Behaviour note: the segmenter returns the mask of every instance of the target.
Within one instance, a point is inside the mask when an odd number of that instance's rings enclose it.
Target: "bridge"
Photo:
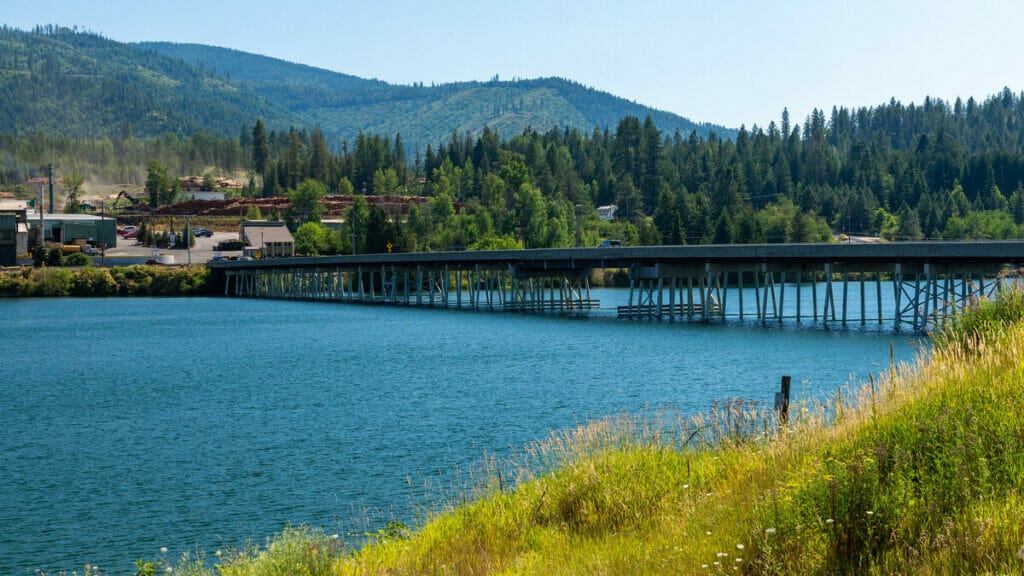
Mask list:
[[[758,319],[766,322],[790,319],[830,323],[888,323],[920,330],[934,325],[971,302],[991,295],[1018,280],[1018,267],[1024,264],[1024,241],[981,241],[977,242],[939,242],[718,245],[404,253],[271,259],[210,263],[213,281],[223,283],[224,296],[316,300],[500,311],[543,312],[575,312],[599,309],[600,303],[592,296],[590,282],[594,269],[621,269],[629,272],[629,302],[616,308],[619,317],[669,319]]]

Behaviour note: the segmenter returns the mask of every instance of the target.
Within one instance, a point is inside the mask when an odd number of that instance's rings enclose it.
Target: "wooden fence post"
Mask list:
[[[790,396],[791,376],[785,375],[781,379],[781,391],[775,394],[775,407],[779,413],[780,422],[784,424],[788,422],[788,413]]]

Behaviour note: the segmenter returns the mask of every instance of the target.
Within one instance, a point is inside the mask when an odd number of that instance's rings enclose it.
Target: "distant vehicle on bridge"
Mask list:
[[[618,248],[623,246],[621,241],[618,240],[606,239],[597,246],[603,248]]]

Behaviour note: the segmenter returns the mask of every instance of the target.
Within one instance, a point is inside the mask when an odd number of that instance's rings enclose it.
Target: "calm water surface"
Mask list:
[[[262,541],[286,524],[310,524],[344,535],[392,518],[414,523],[423,480],[442,476],[487,454],[504,455],[552,431],[608,415],[663,407],[690,414],[707,410],[713,400],[738,397],[770,403],[781,374],[790,374],[808,395],[821,397],[888,367],[890,343],[899,361],[915,356],[913,338],[877,330],[831,330],[815,327],[620,321],[608,318],[566,318],[313,303],[216,299],[41,299],[0,301],[0,532],[0,574],[81,569],[86,562],[100,565],[107,574],[131,573],[135,558],[155,558],[166,545],[175,559],[181,551],[213,550]],[[604,291],[601,302],[625,298],[622,292]]]

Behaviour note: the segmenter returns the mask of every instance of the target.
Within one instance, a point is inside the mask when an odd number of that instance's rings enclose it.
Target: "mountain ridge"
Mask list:
[[[238,50],[205,45],[162,42],[121,43],[94,33],[50,25],[29,32],[0,27],[0,132],[22,137],[37,133],[83,138],[161,137],[170,133],[182,138],[203,132],[218,136],[235,136],[261,118],[270,130],[320,128],[334,147],[354,140],[360,134],[401,135],[404,143],[418,149],[448,141],[452,135],[480,134],[486,125],[506,139],[528,129],[613,129],[623,116],[652,117],[664,134],[697,132],[732,139],[736,131],[724,127],[694,122],[672,113],[661,111],[561,78],[479,82],[471,81],[432,85],[397,85]]]
[[[392,84],[233,49],[199,44],[160,42],[145,42],[138,45],[165,55],[172,56],[224,75],[251,88],[258,94],[281,105],[327,131],[338,131],[352,138],[359,132],[393,134],[401,132],[405,141],[423,144],[444,141],[452,131],[480,133],[485,125],[508,137],[528,127],[541,130],[570,127],[585,130],[611,128],[624,116],[650,117],[668,134],[678,129],[687,134],[694,130],[704,136],[713,130],[717,135],[732,138],[736,131],[716,125],[694,122],[678,115],[639,104],[567,79],[553,77],[506,81],[464,81],[426,86],[422,83],[410,85]],[[429,129],[416,129],[424,118],[436,120]]]

